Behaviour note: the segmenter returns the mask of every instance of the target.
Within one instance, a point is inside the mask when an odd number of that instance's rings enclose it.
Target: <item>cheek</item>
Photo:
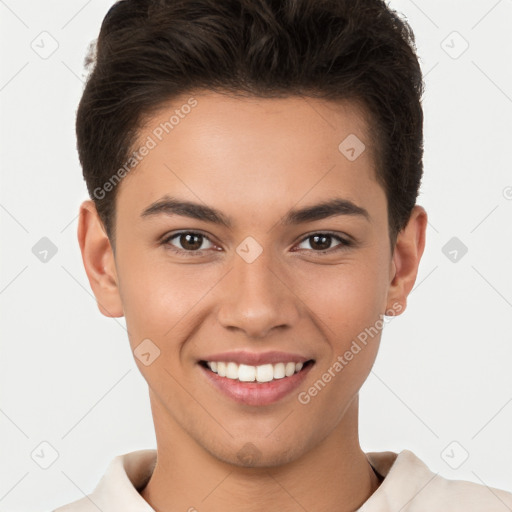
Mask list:
[[[131,345],[133,350],[143,339],[149,338],[157,344],[162,353],[171,351],[177,347],[171,340],[180,340],[187,337],[187,328],[193,323],[202,320],[196,316],[201,313],[201,299],[206,297],[213,284],[223,276],[215,270],[207,271],[205,266],[171,264],[160,254],[158,258],[150,257],[142,251],[119,251],[123,256],[118,263],[118,270],[122,303]]]
[[[349,260],[340,265],[327,267],[316,272],[311,272],[304,283],[300,296],[305,298],[304,302],[322,321],[330,338],[336,335],[336,343],[342,344],[368,326],[373,325],[385,308],[387,291],[386,282],[385,265],[376,258],[368,256]]]
[[[117,263],[121,295],[127,327],[130,334],[130,340],[133,350],[144,338],[154,339],[161,349],[173,346],[169,343],[171,339],[181,340],[180,335],[186,336],[186,327],[205,319],[200,316],[207,313],[202,306],[208,302],[207,296],[224,274],[223,270],[214,265],[176,265],[167,260],[159,250],[155,251],[155,257],[142,250],[133,250],[137,245],[125,242],[118,252],[119,258]],[[294,293],[290,293],[289,300],[305,304],[304,315],[309,315],[308,310],[320,319],[319,326],[325,333],[333,350],[343,354],[346,345],[363,330],[376,322],[385,305],[385,263],[377,250],[369,248],[353,256],[347,256],[343,263],[335,265],[315,265],[292,268],[282,276]]]
[[[145,338],[155,339],[161,339],[163,334],[173,326],[175,317],[180,314],[180,309],[183,309],[185,302],[180,294],[182,290],[179,284],[169,272],[170,268],[165,269],[161,264],[149,261],[147,255],[140,251],[120,251],[118,265],[119,287],[124,313],[132,347]]]
[[[328,279],[318,280],[313,292],[309,291],[308,304],[313,314],[321,320],[318,324],[325,338],[322,354],[308,388],[301,389],[302,394],[297,397],[299,404],[303,404],[310,418],[320,415],[324,418],[325,428],[334,428],[370,373],[378,352],[383,324],[382,317],[385,292],[384,281],[377,266],[366,266],[353,264],[344,268],[340,267],[339,272],[332,274]]]

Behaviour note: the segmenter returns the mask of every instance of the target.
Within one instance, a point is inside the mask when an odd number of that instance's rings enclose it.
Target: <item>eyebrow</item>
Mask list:
[[[205,205],[189,201],[182,200],[166,195],[146,208],[141,214],[141,218],[146,218],[161,215],[165,215],[169,216],[176,215],[185,216],[199,220],[216,224],[229,228],[233,226],[233,220],[216,209]],[[366,209],[357,205],[348,199],[340,198],[333,198],[326,201],[299,209],[290,210],[281,221],[281,225],[293,225],[320,220],[334,216],[346,215],[351,216],[359,216],[370,222],[370,215]]]

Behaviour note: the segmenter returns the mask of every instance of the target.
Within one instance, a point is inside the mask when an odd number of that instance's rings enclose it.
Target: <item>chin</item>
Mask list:
[[[295,448],[294,450],[273,445],[273,446],[264,447],[265,442],[258,443],[258,441],[253,442],[248,441],[242,443],[241,447],[230,450],[227,448],[221,451],[217,449],[213,450],[208,450],[212,456],[228,464],[236,466],[240,468],[270,468],[284,465],[292,461],[300,455]]]

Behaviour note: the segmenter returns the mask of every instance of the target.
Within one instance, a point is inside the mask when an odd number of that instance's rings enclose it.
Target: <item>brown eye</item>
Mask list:
[[[316,233],[305,237],[301,243],[302,244],[309,241],[309,245],[314,252],[327,252],[332,249],[331,245],[334,240],[338,240],[340,243],[335,246],[332,252],[352,245],[350,241],[344,239],[337,235],[332,234],[328,233]]]
[[[206,236],[200,233],[191,231],[181,232],[170,236],[163,240],[162,244],[169,247],[173,251],[180,253],[193,253],[195,252],[200,253],[204,250],[211,248],[213,245]],[[204,247],[203,245],[205,241],[209,242],[211,246]],[[176,239],[178,244],[171,243],[171,241]]]
[[[331,244],[332,238],[330,235],[314,235],[308,238],[314,242],[311,245],[314,249],[325,250],[329,249]]]
[[[178,239],[183,248],[187,250],[197,250],[201,248],[202,242],[203,237],[200,235],[192,233],[186,233],[184,234],[180,234]]]

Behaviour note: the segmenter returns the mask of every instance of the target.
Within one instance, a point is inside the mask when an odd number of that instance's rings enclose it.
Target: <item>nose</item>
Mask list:
[[[264,338],[274,329],[289,329],[297,323],[300,317],[299,306],[301,302],[294,292],[290,277],[290,270],[285,268],[283,263],[272,257],[271,251],[266,249],[250,264],[237,254],[234,259],[234,266],[223,281],[221,305],[218,310],[218,320],[225,329],[242,331],[246,336],[253,339]]]

